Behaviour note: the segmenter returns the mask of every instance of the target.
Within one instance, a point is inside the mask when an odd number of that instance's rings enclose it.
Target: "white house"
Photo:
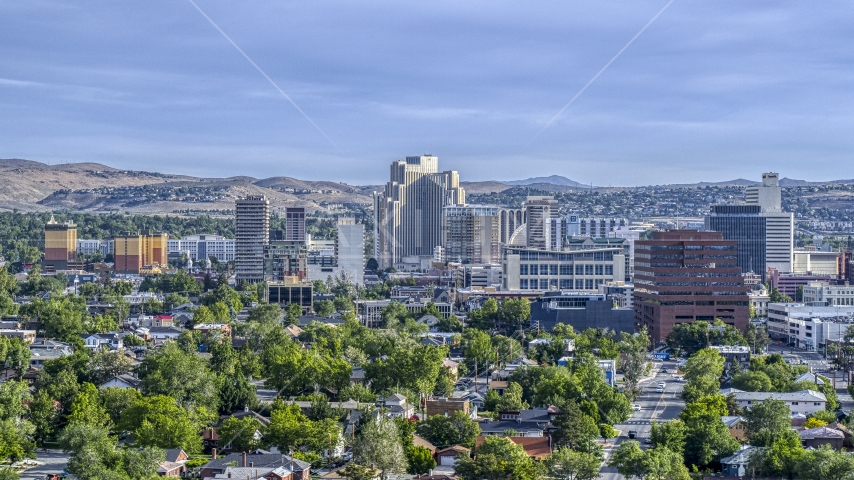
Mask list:
[[[754,405],[760,403],[769,398],[782,401],[790,408],[791,414],[799,414],[809,415],[816,412],[825,410],[827,401],[826,397],[823,393],[812,390],[804,390],[796,392],[746,392],[736,389],[731,388],[720,392],[725,395],[732,393],[740,408],[749,408]]]
[[[414,406],[407,403],[406,397],[398,393],[396,393],[385,399],[385,408],[387,409],[389,417],[394,418],[400,417],[401,418],[408,419],[414,415]]]
[[[119,375],[105,382],[99,386],[100,389],[112,387],[121,388],[128,388],[138,390],[140,390],[141,380],[134,376],[129,374],[122,374],[124,375]]]
[[[121,335],[118,333],[98,333],[94,334],[81,334],[82,339],[83,337],[85,347],[91,350],[98,350],[105,348],[112,350],[115,350],[123,348],[123,341]]]

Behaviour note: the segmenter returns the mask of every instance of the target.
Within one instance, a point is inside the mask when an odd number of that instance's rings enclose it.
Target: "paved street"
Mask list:
[[[824,359],[823,353],[813,352],[809,352],[802,350],[775,343],[768,348],[768,353],[780,353],[788,363],[808,365],[811,370],[834,381],[839,401],[843,409],[850,409],[854,408],[854,401],[847,391],[847,383],[845,377],[845,372],[831,370],[831,362]]]
[[[48,473],[59,473],[65,469],[70,455],[62,453],[53,453],[48,454],[37,451],[37,457],[36,461],[44,464],[26,470],[20,474],[20,480],[43,480]],[[53,450],[55,452],[59,450]]]
[[[641,384],[642,393],[637,402],[641,407],[640,411],[635,412],[626,422],[614,426],[621,433],[612,446],[605,449],[606,462],[614,448],[618,447],[623,442],[629,440],[628,435],[629,430],[637,430],[637,440],[641,442],[642,449],[649,446],[644,442],[650,435],[652,421],[663,422],[678,418],[685,405],[680,397],[685,381],[677,381],[673,378],[676,368],[676,361],[660,361],[655,363],[651,378],[643,380]],[[613,469],[605,467],[601,471],[600,478],[608,480],[621,480],[625,478],[620,475]],[[655,393],[658,382],[665,382],[667,385],[664,393]],[[670,373],[662,373],[661,368],[666,368]]]

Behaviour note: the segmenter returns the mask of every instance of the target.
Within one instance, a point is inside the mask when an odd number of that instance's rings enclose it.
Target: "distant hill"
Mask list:
[[[508,181],[500,182],[507,185],[518,186],[525,186],[537,184],[548,184],[571,187],[585,187],[590,188],[590,185],[580,183],[565,177],[556,175],[545,177],[534,177],[523,180]]]

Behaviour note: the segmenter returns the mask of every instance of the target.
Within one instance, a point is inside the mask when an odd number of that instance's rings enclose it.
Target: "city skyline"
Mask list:
[[[58,2],[0,5],[5,24],[0,37],[5,63],[0,69],[0,92],[7,115],[0,122],[0,156],[55,163],[93,161],[121,168],[211,176],[253,175],[339,180],[354,184],[378,184],[389,162],[425,152],[436,155],[468,181],[509,180],[553,174],[601,186],[630,186],[756,178],[764,171],[782,171],[786,177],[812,181],[831,180],[854,146],[848,134],[851,113],[847,80],[852,74],[844,48],[853,11],[822,5],[716,3],[701,5],[673,2],[535,141],[531,139],[668,3],[663,1],[619,5],[547,4],[525,9],[510,4],[430,5],[409,6],[381,3],[338,6],[332,16],[329,4],[296,5],[256,4],[250,10],[216,2],[197,4],[333,141],[328,141],[188,2],[154,2],[129,8],[98,2],[82,4]]]

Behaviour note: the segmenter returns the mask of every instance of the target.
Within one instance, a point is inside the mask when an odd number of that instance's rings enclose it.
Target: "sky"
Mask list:
[[[441,169],[458,170],[463,181],[508,180],[554,175],[603,186],[628,186],[750,178],[758,181],[763,171],[778,171],[784,177],[818,181],[853,177],[854,119],[854,2],[723,1],[676,0],[551,123],[556,114],[670,1],[622,0],[596,1],[384,1],[192,0],[257,65],[257,69],[187,0],[108,1],[104,0],[28,0],[0,2],[0,158],[23,158],[51,163],[97,162],[120,168],[217,177],[244,175],[260,178],[281,176],[369,185],[387,181],[389,164],[408,155],[438,155]]]

